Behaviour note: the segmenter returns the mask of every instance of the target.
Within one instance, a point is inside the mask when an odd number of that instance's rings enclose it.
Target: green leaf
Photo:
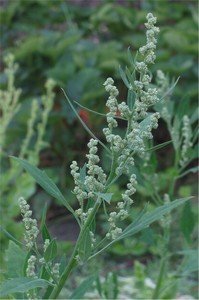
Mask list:
[[[11,295],[15,293],[22,292],[26,292],[32,289],[36,288],[41,287],[41,288],[46,287],[49,285],[51,285],[53,284],[43,279],[33,279],[22,277],[20,278],[14,278],[3,282],[0,288],[0,295],[1,297]]]
[[[130,89],[128,90],[127,103],[131,111],[133,109],[135,101],[135,93]]]
[[[48,246],[44,254],[44,257],[47,262],[51,261],[52,260],[56,257],[57,253],[57,245],[55,240],[52,240]]]
[[[9,245],[8,248],[5,253],[7,264],[7,275],[9,278],[18,277],[22,276],[23,272],[23,266],[25,261],[26,253],[17,245],[12,241],[9,241]]]
[[[96,192],[98,193],[94,193],[104,200],[105,200],[109,205],[112,198],[113,194],[114,193],[104,193]]]
[[[178,199],[174,201],[159,207],[155,209],[151,212],[144,214],[140,219],[136,226],[134,224],[130,224],[123,232],[118,239],[119,240],[124,238],[135,234],[145,228],[146,228],[152,223],[162,218],[165,214],[170,212],[172,210],[180,205],[184,204],[186,201],[190,199],[190,197],[182,199]]]
[[[165,142],[157,145],[146,150],[147,151],[154,151],[162,148],[172,143],[172,140]]]
[[[86,162],[82,168],[80,168],[80,181],[84,184],[86,176]]]
[[[195,225],[194,214],[191,208],[190,202],[187,202],[184,207],[182,213],[180,224],[180,226],[184,236],[188,243],[192,242],[191,241],[191,235],[193,231]]]
[[[109,272],[106,278],[106,280],[104,286],[104,292],[107,300],[108,299],[117,299],[118,292],[118,288],[117,275],[115,273]]]
[[[48,203],[46,203],[43,210],[42,214],[41,225],[40,223],[40,228],[42,235],[43,241],[46,241],[44,240],[49,239],[51,241],[52,239],[47,227],[46,224],[45,220],[46,220],[47,204]]]
[[[87,259],[88,259],[88,256],[89,258],[92,250],[91,245],[91,243],[90,228],[87,228],[87,229],[84,235],[83,235],[81,244],[79,248],[79,252],[78,252],[80,256],[80,257],[82,260],[83,261]]]
[[[24,244],[19,241],[6,230],[1,226],[0,227],[0,231],[2,231],[5,235],[5,237],[6,235],[8,239],[11,240],[16,244],[20,246],[21,246]]]
[[[187,198],[178,199],[172,202],[159,207],[148,213],[144,213],[142,212],[134,222],[128,226],[118,238],[108,244],[103,248],[91,256],[90,259],[91,259],[103,252],[105,250],[113,244],[118,241],[122,239],[133,235],[148,227],[151,224],[156,221],[160,219],[167,213],[168,213],[175,208],[183,204],[188,200],[192,198],[191,197],[187,197]]]
[[[127,54],[129,62],[133,65],[134,65],[134,61],[135,59],[132,54],[132,52],[130,46],[129,46],[127,50]]]
[[[127,78],[131,85],[129,89],[130,90],[133,86],[134,88],[135,75],[135,71],[131,73],[131,72],[127,66],[126,66],[125,70]]]
[[[25,160],[15,157],[11,157],[15,160],[18,161],[21,165],[36,181],[45,191],[53,197],[60,201],[74,216],[76,219],[77,221],[77,217],[75,215],[74,211],[70,205],[66,200],[63,195],[58,188],[54,182],[49,178],[45,172],[46,171],[42,171]]]
[[[100,113],[96,111],[90,109],[84,106],[83,105],[76,101],[73,102],[75,103],[82,108],[88,111],[96,114],[101,116],[106,117],[106,114]]]
[[[129,90],[130,86],[130,85],[127,78],[125,73],[122,69],[120,65],[119,67],[119,73],[124,83]]]
[[[174,83],[165,93],[160,100],[160,101],[164,99],[166,96],[170,96],[172,93],[180,78],[179,76],[176,81]]]
[[[182,265],[181,264],[179,275],[182,276],[191,276],[189,275],[193,272],[197,272],[198,273],[199,264],[198,263],[198,249],[189,249],[191,250],[187,250],[181,251],[178,253],[184,255],[184,259]]]
[[[79,287],[76,289],[75,290],[72,294],[69,299],[82,299],[84,295],[93,285],[94,280],[96,279],[96,275],[92,276],[89,277],[81,283]]]

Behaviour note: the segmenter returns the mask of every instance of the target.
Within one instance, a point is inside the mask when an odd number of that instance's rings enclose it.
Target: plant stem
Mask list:
[[[156,287],[153,294],[152,299],[159,299],[159,294],[162,282],[162,281],[164,274],[165,269],[166,261],[165,257],[162,257],[161,262],[160,269],[157,282]]]
[[[77,265],[77,261],[76,257],[78,253],[78,249],[81,243],[83,237],[86,231],[90,226],[96,213],[100,206],[102,201],[100,198],[98,198],[91,212],[81,230],[76,243],[75,247],[68,263],[63,273],[62,274],[57,286],[54,288],[49,298],[50,299],[56,299],[61,291],[65,283],[73,268]]]

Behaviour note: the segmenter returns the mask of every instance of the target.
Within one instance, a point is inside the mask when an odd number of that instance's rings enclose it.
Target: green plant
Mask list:
[[[46,85],[46,95],[41,96],[41,104],[37,99],[33,99],[29,111],[28,109],[29,118],[25,126],[24,132],[20,139],[19,144],[16,140],[16,137],[13,135],[14,140],[10,142],[9,140],[13,126],[17,128],[16,115],[20,111],[21,105],[19,101],[21,90],[15,87],[15,79],[18,66],[14,61],[14,57],[12,54],[8,54],[5,58],[5,74],[7,78],[7,84],[6,89],[0,90],[0,106],[1,114],[0,118],[1,122],[0,137],[0,158],[2,179],[0,184],[1,192],[1,225],[6,230],[18,237],[21,235],[21,228],[20,224],[15,224],[14,218],[19,215],[19,209],[17,200],[22,192],[26,198],[30,198],[35,193],[35,181],[24,175],[22,168],[18,168],[15,162],[7,156],[14,153],[18,154],[20,158],[25,158],[30,162],[37,165],[39,164],[39,152],[49,145],[44,141],[47,123],[50,112],[53,106],[54,98],[53,89],[56,83],[51,79],[47,80]],[[3,249],[7,246],[7,242],[4,233],[1,232],[0,238]],[[17,146],[12,147],[15,142]]]
[[[186,202],[189,198],[177,199],[157,207],[150,211],[146,205],[127,227],[124,220],[129,218],[130,207],[133,203],[132,195],[136,192],[137,181],[132,169],[140,159],[145,159],[145,155],[151,150],[149,141],[152,137],[152,129],[156,129],[158,125],[159,113],[153,112],[151,108],[160,101],[165,101],[158,98],[158,91],[151,83],[152,77],[148,67],[154,63],[156,57],[155,52],[159,29],[155,25],[156,19],[150,12],[147,16],[146,28],[147,42],[145,46],[140,47],[136,59],[132,58],[129,50],[132,72],[127,68],[125,73],[120,69],[121,75],[128,89],[127,102],[118,103],[117,97],[119,93],[112,78],[108,78],[104,84],[106,91],[110,94],[106,104],[110,111],[106,115],[108,127],[103,130],[109,147],[97,139],[80,118],[82,123],[92,137],[88,144],[89,152],[86,156],[88,161],[82,168],[78,167],[77,162],[73,161],[71,165],[71,171],[75,184],[74,193],[78,201],[79,206],[78,210],[73,209],[55,184],[45,173],[22,158],[14,158],[36,181],[44,190],[59,201],[72,213],[80,228],[80,232],[69,261],[61,267],[56,257],[57,248],[55,239],[51,238],[45,223],[46,210],[44,209],[40,227],[44,244],[38,245],[37,240],[39,231],[36,220],[32,218],[32,213],[29,206],[24,198],[19,198],[19,203],[25,228],[25,241],[26,251],[11,241],[6,255],[9,261],[13,260],[13,252],[19,256],[20,260],[15,269],[15,274],[8,267],[7,279],[2,283],[1,296],[13,295],[18,298],[30,298],[41,297],[45,299],[56,299],[59,295],[71,273],[76,267],[86,264],[102,253],[116,242],[132,236],[146,228],[154,222],[161,219],[167,213]],[[108,214],[107,209],[112,200],[113,196],[109,189],[123,174],[129,177],[125,191],[121,195],[121,201],[117,202],[112,212]],[[107,219],[108,229],[104,237],[96,237],[97,225],[96,216],[101,206],[104,210],[104,213]],[[99,166],[98,143],[104,148],[110,160],[110,165],[108,174]],[[95,276],[77,289],[76,294],[80,299],[86,291],[85,285],[89,288],[93,282]],[[120,135],[117,131],[119,119],[126,123],[124,135]],[[111,274],[107,279],[107,284],[116,285],[115,280]],[[65,94],[67,101],[78,116],[71,101]],[[110,297],[110,292],[104,286],[104,293],[106,297]],[[155,291],[157,297],[160,291]],[[162,272],[159,277],[161,280]],[[115,288],[115,296],[117,292]]]

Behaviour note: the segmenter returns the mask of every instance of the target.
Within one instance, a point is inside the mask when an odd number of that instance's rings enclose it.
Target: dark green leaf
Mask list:
[[[47,227],[45,222],[46,220],[47,205],[46,203],[42,213],[42,218],[40,226],[40,228],[42,235],[43,241],[45,241],[47,239],[51,241],[51,239],[52,239]]]

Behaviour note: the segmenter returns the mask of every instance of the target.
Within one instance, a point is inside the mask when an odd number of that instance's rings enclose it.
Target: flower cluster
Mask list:
[[[60,272],[59,271],[60,267],[60,263],[55,263],[52,268],[51,273],[52,271],[53,278],[54,276],[56,280],[58,280],[60,276]]]
[[[32,210],[31,212],[30,207],[27,203],[26,200],[22,197],[20,197],[18,201],[19,201],[19,204],[25,228],[25,239],[26,247],[29,249],[31,249],[36,241],[39,231],[37,225],[37,220],[31,218],[32,214]]]
[[[147,17],[146,17],[148,22],[146,23],[145,24],[145,25],[147,29],[146,33],[147,39],[147,44],[139,49],[139,52],[144,56],[145,56],[144,62],[147,64],[151,64],[155,62],[156,56],[154,51],[156,48],[157,41],[156,36],[159,32],[159,28],[155,26],[157,20],[158,19],[151,14],[153,13],[148,13]]]
[[[91,198],[95,197],[95,194],[92,192],[102,192],[104,191],[104,187],[106,180],[106,175],[103,170],[98,164],[100,160],[98,155],[96,154],[98,150],[97,147],[98,141],[94,139],[91,139],[88,144],[89,152],[90,153],[85,156],[88,158],[88,162],[86,166],[88,170],[87,173],[88,174],[85,179],[85,184],[88,191],[88,197]]]
[[[45,239],[43,248],[44,250],[45,253],[50,243],[50,240],[49,239]]]
[[[106,175],[103,170],[99,165],[100,160],[97,154],[98,149],[97,147],[98,141],[92,138],[88,144],[89,152],[86,156],[88,160],[86,167],[87,172],[82,182],[80,174],[80,169],[74,160],[71,165],[71,173],[74,179],[75,185],[74,191],[80,204],[80,208],[75,212],[81,219],[83,223],[89,215],[89,209],[86,213],[83,203],[87,198],[96,199],[98,192],[102,193],[106,191],[106,184],[109,183],[114,176],[118,177],[124,173],[130,174],[130,180],[127,185],[127,189],[122,196],[122,201],[118,203],[116,211],[111,212],[108,220],[110,229],[106,236],[113,239],[117,237],[123,230],[115,224],[128,216],[128,208],[133,202],[131,196],[135,193],[136,177],[132,172],[132,166],[134,166],[134,155],[142,156],[145,154],[146,140],[152,138],[152,130],[158,127],[159,113],[147,112],[151,106],[159,101],[158,94],[158,89],[151,86],[152,77],[147,65],[154,63],[155,59],[156,40],[156,36],[159,30],[155,25],[156,19],[152,14],[148,14],[146,26],[147,30],[146,34],[147,38],[147,44],[139,49],[140,54],[144,57],[143,61],[135,62],[135,71],[132,75],[132,80],[129,88],[135,96],[134,102],[131,106],[124,102],[118,103],[117,98],[119,94],[118,90],[114,84],[114,80],[109,77],[104,83],[105,90],[109,95],[106,105],[110,111],[107,114],[107,128],[103,128],[103,132],[108,143],[109,143],[112,157],[112,166],[110,174],[106,181]],[[127,128],[124,136],[116,135],[114,131],[118,124],[117,120],[118,115],[127,122]],[[92,232],[91,232],[91,239],[95,240]]]
[[[189,117],[186,114],[183,118],[182,135],[183,141],[182,145],[181,156],[180,165],[183,166],[188,160],[188,152],[189,150],[192,146],[193,145],[191,141],[192,137],[192,132],[191,128],[190,121]]]
[[[117,211],[119,212],[111,212],[108,220],[109,224],[109,231],[106,235],[107,238],[116,239],[118,235],[120,235],[122,232],[122,228],[116,226],[118,225],[116,225],[120,220],[124,220],[127,216],[128,218],[128,210],[129,206],[133,203],[133,199],[132,201],[131,197],[136,191],[135,186],[137,185],[136,176],[135,174],[132,174],[130,178],[130,182],[127,185],[127,189],[122,195],[122,200],[124,200],[117,203]]]
[[[137,96],[135,103],[135,113],[133,117],[134,120],[138,120],[139,118],[143,118],[147,115],[147,111],[148,107],[158,102],[158,90],[155,88],[151,88],[150,85],[152,78],[148,69],[148,64],[154,63],[156,57],[155,52],[157,40],[156,37],[159,31],[159,28],[153,25],[156,23],[156,19],[150,12],[147,16],[148,21],[145,25],[147,29],[146,33],[147,41],[146,45],[139,48],[139,53],[144,57],[144,61],[135,63],[135,68],[139,76],[139,80],[134,80],[134,86]]]
[[[117,127],[118,125],[118,124],[114,117],[117,115],[118,108],[117,97],[119,93],[117,89],[114,85],[114,81],[113,79],[109,77],[104,83],[105,89],[109,94],[109,97],[106,103],[106,105],[109,109],[109,113],[107,113],[107,118],[108,128],[104,128],[103,131],[105,135],[107,140],[109,143],[113,142],[114,135],[112,133],[113,128]]]
[[[27,277],[32,278],[37,278],[37,276],[35,272],[35,265],[37,260],[36,257],[37,256],[31,255],[29,259],[28,258],[26,273]]]
[[[104,189],[106,181],[106,175],[103,170],[98,164],[100,160],[98,154],[97,156],[98,147],[97,149],[98,141],[94,139],[90,139],[89,144],[88,142],[89,153],[85,156],[89,159],[86,165],[87,173],[84,179],[84,181],[81,181],[80,177],[79,168],[76,161],[73,161],[70,167],[71,169],[71,173],[74,179],[75,185],[74,192],[79,202],[80,206],[80,208],[76,210],[76,214],[81,218],[82,222],[84,222],[88,216],[90,212],[90,209],[86,212],[84,212],[83,207],[83,203],[85,199],[91,198],[95,199],[97,197],[96,193],[105,191],[104,190]]]

